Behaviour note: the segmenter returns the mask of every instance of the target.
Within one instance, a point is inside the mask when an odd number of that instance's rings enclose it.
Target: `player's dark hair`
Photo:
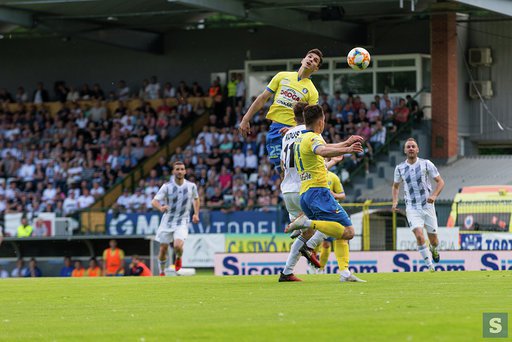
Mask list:
[[[181,165],[185,166],[184,162],[180,161],[175,161],[173,164],[173,171],[177,165]]]
[[[318,56],[320,60],[318,65],[319,69],[323,62],[323,53],[318,48],[314,48],[314,49],[309,50],[306,55],[310,54],[310,53],[314,54]]]
[[[305,102],[298,102],[294,105],[293,109],[295,118],[294,116],[294,118],[297,124],[303,124],[304,122],[304,117],[303,112],[304,114],[304,109],[307,105],[307,103]]]
[[[318,119],[323,118],[324,112],[323,114],[323,110],[321,106],[317,104],[313,105],[307,105],[304,109],[304,121],[306,126],[309,127],[317,121]]]

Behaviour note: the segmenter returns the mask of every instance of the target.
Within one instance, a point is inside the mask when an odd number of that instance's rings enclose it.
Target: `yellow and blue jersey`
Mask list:
[[[266,116],[267,119],[289,126],[295,126],[293,107],[297,102],[306,102],[309,104],[317,104],[319,97],[318,92],[310,78],[304,78],[300,79],[297,72],[279,72],[271,80],[266,89],[274,94],[274,100]]]
[[[338,176],[334,173],[330,171],[328,171],[327,177],[328,185],[330,189],[333,193],[340,194],[344,193],[344,189]]]
[[[324,159],[322,156],[315,154],[315,151],[318,147],[326,144],[322,136],[311,131],[306,130],[296,139],[295,148],[295,163],[301,182],[300,194],[304,193],[311,188],[329,188],[327,177],[327,172]]]

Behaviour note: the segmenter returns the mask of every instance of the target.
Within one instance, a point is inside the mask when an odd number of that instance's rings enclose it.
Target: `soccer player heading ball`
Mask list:
[[[242,118],[239,129],[242,135],[246,136],[251,133],[250,121],[253,117],[274,94],[274,99],[266,116],[272,123],[266,138],[266,146],[270,161],[279,171],[280,167],[280,160],[282,137],[280,130],[287,127],[295,126],[293,107],[298,102],[305,102],[309,104],[317,104],[319,97],[318,92],[310,78],[312,74],[318,70],[322,63],[323,55],[319,49],[311,49],[301,61],[301,66],[298,71],[286,72],[280,72],[275,75],[262,93],[256,99],[251,105],[247,112]]]

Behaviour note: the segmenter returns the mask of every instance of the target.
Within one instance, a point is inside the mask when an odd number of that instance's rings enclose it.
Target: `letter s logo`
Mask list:
[[[498,334],[502,331],[501,318],[497,317],[490,319],[489,324],[489,332],[493,334]]]

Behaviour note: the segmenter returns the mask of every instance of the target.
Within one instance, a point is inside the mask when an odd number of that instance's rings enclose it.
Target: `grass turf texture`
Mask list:
[[[0,280],[0,340],[141,341],[186,341],[190,340],[239,341],[339,340],[352,341],[474,341],[482,339],[482,312],[511,312],[512,294],[512,272],[484,272],[391,273],[385,274],[360,274],[368,283],[339,283],[337,275],[315,275],[301,276],[303,283],[277,283],[278,276],[215,277],[203,275],[191,277],[111,278],[74,278],[4,279]]]

